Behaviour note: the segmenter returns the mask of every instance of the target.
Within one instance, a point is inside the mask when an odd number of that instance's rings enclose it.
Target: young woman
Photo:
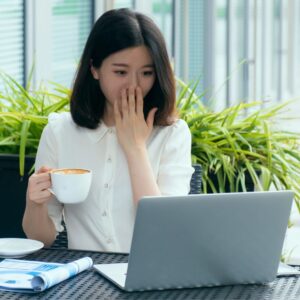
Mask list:
[[[142,14],[125,9],[109,11],[102,15],[93,27],[86,44],[75,80],[71,101],[71,113],[55,114],[50,115],[48,124],[43,131],[36,159],[36,173],[31,176],[29,180],[23,226],[26,235],[30,238],[41,240],[48,246],[53,243],[58,232],[62,231],[62,218],[64,218],[68,234],[69,248],[103,251],[129,252],[137,203],[141,197],[148,195],[178,195],[188,194],[190,181],[193,170],[191,166],[191,137],[188,127],[184,121],[176,118],[175,105],[175,83],[163,36],[152,20]],[[49,171],[53,168],[80,168],[91,169],[93,173],[92,185],[88,197],[83,203],[63,205],[52,196],[48,189],[51,185]]]

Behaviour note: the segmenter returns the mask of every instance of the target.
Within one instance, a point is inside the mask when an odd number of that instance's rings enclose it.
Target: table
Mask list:
[[[57,285],[41,293],[35,294],[24,294],[2,291],[0,291],[0,300],[11,299],[109,299],[185,299],[226,299],[230,300],[239,299],[255,300],[270,299],[268,300],[282,299],[286,300],[293,299],[300,299],[300,277],[286,277],[278,278],[273,282],[266,285],[240,285],[219,287],[175,290],[136,292],[125,292],[114,285],[92,269],[84,272]],[[127,262],[129,256],[125,254],[102,253],[98,252],[61,249],[48,249],[43,249],[37,252],[27,256],[23,259],[65,263],[86,256],[90,256],[93,260],[95,264],[100,263],[106,263]]]

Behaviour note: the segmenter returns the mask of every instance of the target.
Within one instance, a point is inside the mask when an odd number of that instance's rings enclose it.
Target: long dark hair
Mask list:
[[[114,53],[127,48],[145,45],[149,49],[154,65],[156,78],[153,86],[145,98],[144,105],[144,114],[146,119],[149,111],[156,106],[158,110],[155,115],[154,125],[170,125],[173,121],[176,114],[175,109],[175,100],[176,96],[174,75],[170,64],[164,39],[160,31],[151,19],[140,13],[132,11],[128,9],[116,9],[108,11],[101,16],[94,25],[86,43],[76,75],[70,104],[72,117],[75,123],[80,126],[92,129],[96,128],[100,122],[103,115],[106,101],[99,85],[98,81],[94,79],[90,70],[91,65],[96,68],[99,68],[105,58]]]

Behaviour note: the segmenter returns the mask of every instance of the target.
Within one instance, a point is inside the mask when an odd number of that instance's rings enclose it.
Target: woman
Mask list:
[[[29,180],[23,226],[26,235],[30,238],[41,240],[48,246],[52,244],[58,232],[63,230],[61,223],[63,215],[68,233],[69,248],[101,251],[129,252],[137,203],[142,196],[187,194],[193,169],[191,165],[191,136],[185,121],[176,119],[175,104],[175,83],[164,40],[159,30],[151,19],[142,14],[125,9],[109,11],[102,15],[95,24],[88,38],[80,63],[71,97],[71,114],[67,113],[50,115],[48,124],[43,131],[36,159],[36,167],[37,173],[32,175]],[[83,203],[63,205],[52,196],[48,189],[51,185],[49,171],[53,168],[80,168],[91,169],[93,173],[93,181],[88,197]]]

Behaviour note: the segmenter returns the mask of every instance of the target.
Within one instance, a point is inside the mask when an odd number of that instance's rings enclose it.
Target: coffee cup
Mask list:
[[[92,177],[92,171],[85,169],[75,169],[65,168],[63,169],[54,169],[50,171],[52,186],[49,190],[53,193],[60,202],[68,204],[75,203],[79,203],[84,201],[87,197],[90,189]]]

